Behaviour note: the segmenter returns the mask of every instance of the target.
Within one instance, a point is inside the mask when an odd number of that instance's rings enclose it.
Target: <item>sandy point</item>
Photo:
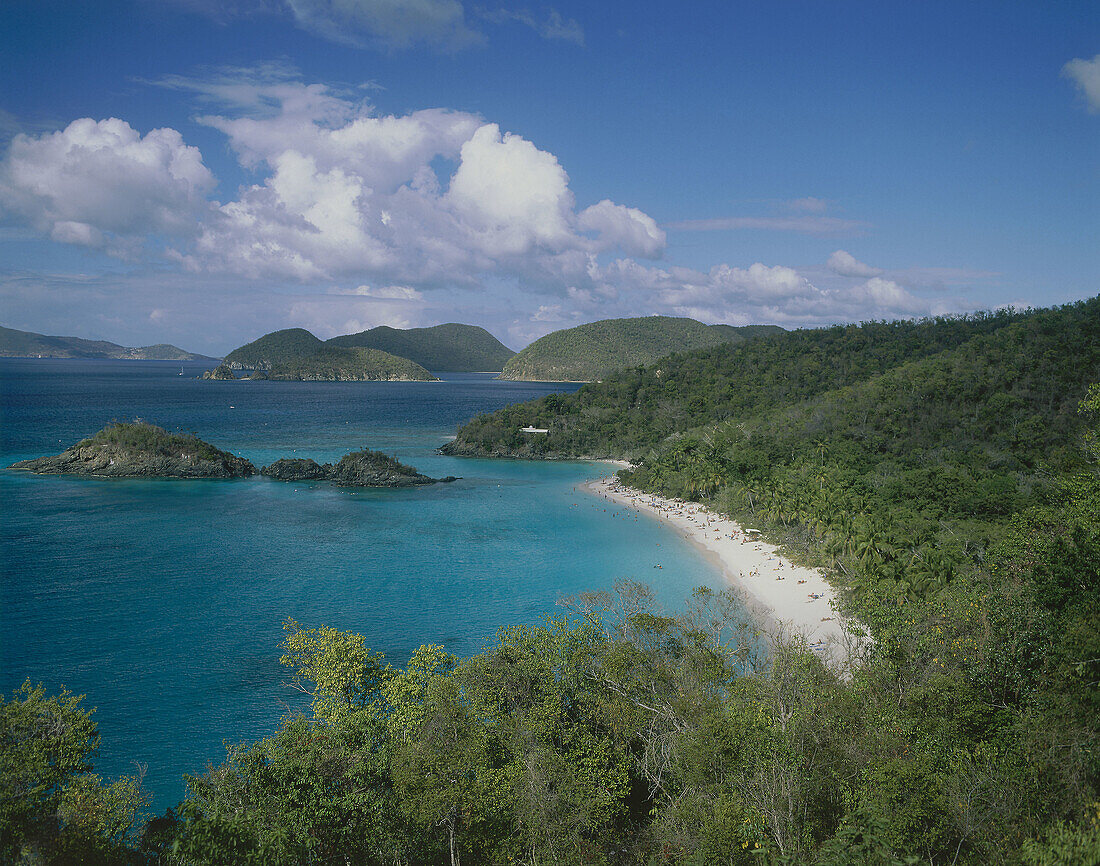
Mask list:
[[[709,555],[731,585],[743,589],[751,604],[751,612],[765,630],[782,630],[803,635],[812,648],[831,662],[842,663],[847,657],[851,640],[843,619],[834,608],[835,593],[819,570],[796,565],[780,555],[777,548],[759,539],[759,534],[697,503],[670,499],[632,489],[610,476],[586,484],[588,492],[668,523]]]

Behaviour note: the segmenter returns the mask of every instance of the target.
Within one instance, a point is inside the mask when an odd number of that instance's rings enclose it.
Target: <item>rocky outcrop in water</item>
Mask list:
[[[300,481],[329,480],[329,474],[332,467],[330,463],[322,465],[311,459],[291,458],[283,458],[261,468],[260,473],[265,476],[284,481]]]
[[[237,378],[233,371],[228,365],[223,363],[213,370],[204,371],[202,378],[205,380],[234,380]]]
[[[278,480],[291,481],[309,481],[322,480],[331,482],[339,486],[352,486],[393,488],[410,487],[457,480],[453,475],[438,479],[421,474],[414,468],[401,463],[382,453],[366,449],[343,456],[337,464],[319,464],[312,459],[294,458],[281,459],[261,469],[261,474]]]
[[[78,443],[60,454],[17,462],[8,468],[44,474],[68,474],[107,477],[214,478],[245,478],[257,473],[255,466],[248,460],[220,450],[191,434],[172,434],[154,425],[137,422],[110,424],[94,436]],[[437,480],[382,453],[366,449],[345,455],[337,464],[320,464],[309,458],[282,458],[261,469],[263,475],[282,481],[326,481],[341,486],[401,488],[458,480],[452,475]]]
[[[171,434],[159,427],[142,422],[111,424],[92,437],[81,441],[60,454],[17,462],[9,467],[44,474],[69,474],[108,477],[220,478],[244,478],[256,474],[256,467],[248,460],[218,449],[193,434]]]

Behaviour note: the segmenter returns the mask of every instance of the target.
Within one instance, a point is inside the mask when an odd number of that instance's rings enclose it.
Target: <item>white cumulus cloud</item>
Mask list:
[[[845,250],[838,250],[831,254],[826,264],[831,271],[840,275],[850,277],[867,278],[879,276],[884,271],[861,262]]]
[[[155,234],[186,238],[197,233],[200,220],[210,208],[206,199],[215,182],[197,148],[185,145],[179,132],[171,129],[154,129],[143,136],[124,121],[113,118],[98,121],[86,117],[72,122],[63,130],[39,136],[18,135],[14,138],[5,159],[0,164],[0,207],[38,230],[61,242],[108,249],[115,253],[128,252]]]
[[[1062,74],[1074,82],[1084,97],[1089,111],[1093,113],[1100,113],[1100,53],[1090,60],[1076,58],[1066,63],[1062,69]]]
[[[526,139],[468,113],[435,108],[400,116],[378,116],[366,105],[321,87],[288,81],[278,69],[260,78],[193,83],[174,78],[168,86],[196,91],[209,100],[220,100],[227,111],[202,117],[202,122],[225,133],[242,164],[267,176],[247,188],[204,223],[200,240],[180,258],[191,269],[237,273],[245,276],[301,280],[338,280],[357,276],[374,281],[421,286],[475,285],[487,274],[506,275],[560,293],[577,279],[586,280],[591,256],[609,252],[652,258],[662,254],[666,237],[653,218],[639,210],[605,200],[578,212],[567,174],[555,156]]]
[[[520,255],[536,247],[551,251],[561,250],[570,244],[574,237],[569,224],[574,202],[568,187],[568,177],[554,156],[517,135],[501,133],[496,124],[485,124],[462,146],[459,167],[452,178],[446,201],[461,217],[471,236],[471,240],[491,256]]]
[[[649,215],[637,209],[615,204],[606,199],[587,208],[578,215],[578,225],[582,231],[594,232],[597,239],[595,247],[598,251],[617,248],[629,254],[649,258],[659,257],[666,246],[666,234]]]

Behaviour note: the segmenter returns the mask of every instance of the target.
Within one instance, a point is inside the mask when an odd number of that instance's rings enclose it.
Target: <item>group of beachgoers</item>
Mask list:
[[[759,530],[746,528],[698,503],[664,497],[631,489],[612,476],[586,485],[587,491],[609,502],[631,510],[636,514],[645,513],[666,521],[718,559],[729,580],[741,584],[759,606],[763,617],[788,624],[806,635],[811,648],[822,651],[843,633],[842,625],[832,614],[832,591],[820,571],[798,566],[784,559],[775,547],[763,541]],[[804,595],[794,591],[795,585],[810,590]],[[784,582],[789,576],[795,579],[788,589]],[[774,580],[761,580],[766,575]]]

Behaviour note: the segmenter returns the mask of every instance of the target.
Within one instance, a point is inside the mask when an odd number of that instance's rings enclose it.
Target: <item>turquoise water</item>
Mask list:
[[[422,643],[440,643],[459,655],[477,652],[501,625],[538,621],[564,594],[608,588],[621,576],[653,584],[663,602],[675,607],[697,585],[717,582],[712,567],[693,547],[659,524],[582,493],[580,484],[611,471],[601,464],[469,460],[435,453],[459,425],[478,413],[576,385],[498,382],[483,374],[445,374],[443,383],[196,382],[203,365],[171,363],[0,359],[0,464],[60,451],[114,419],[142,418],[170,429],[193,430],[209,442],[262,464],[284,455],[331,461],[364,446],[384,451],[432,476],[462,475],[460,482],[405,491],[373,491],[267,480],[197,481],[75,478],[0,471],[0,636],[0,688],[8,694],[25,679],[88,694],[103,740],[97,771],[111,777],[144,763],[157,812],[181,799],[184,772],[196,773],[224,755],[223,741],[250,741],[273,731],[284,713],[303,704],[277,663],[284,619],[360,632],[397,667]]]

